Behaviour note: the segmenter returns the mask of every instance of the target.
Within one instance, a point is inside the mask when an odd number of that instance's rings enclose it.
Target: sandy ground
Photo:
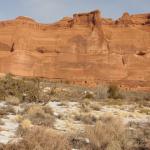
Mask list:
[[[81,132],[84,131],[84,126],[85,128],[86,124],[80,120],[81,121],[78,121],[74,119],[76,115],[79,115],[83,113],[82,106],[81,108],[81,103],[77,102],[61,102],[51,101],[46,104],[46,105],[52,108],[54,115],[56,119],[54,125],[54,129],[64,132],[71,133]],[[90,103],[100,107],[96,110],[92,109],[86,114],[89,114],[94,116],[97,118],[102,117],[106,115],[114,115],[114,116],[122,118],[125,124],[132,121],[133,122],[144,123],[150,121],[150,115],[142,113],[139,112],[138,108],[133,105],[112,106],[102,105],[97,102]],[[10,113],[7,115],[1,116],[1,121],[4,123],[0,125],[0,143],[4,143],[5,144],[15,139],[16,137],[16,132],[19,125],[19,124],[16,120],[16,115],[24,108],[20,108],[24,105],[21,105],[17,106],[11,106],[16,110],[16,114],[12,114]],[[4,101],[0,101],[0,109],[2,109],[8,105],[4,102]]]

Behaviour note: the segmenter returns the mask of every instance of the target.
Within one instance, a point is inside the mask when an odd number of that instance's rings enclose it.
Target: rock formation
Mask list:
[[[85,84],[92,86],[96,85],[102,82],[112,82],[124,86],[143,89],[150,89],[150,14],[141,14],[131,15],[125,12],[122,17],[117,20],[102,18],[101,13],[97,10],[89,13],[74,14],[73,18],[67,17],[53,24],[41,24],[28,17],[19,17],[14,20],[4,21],[0,21],[0,73],[11,73],[16,75],[45,77],[54,80],[68,81],[72,83]]]

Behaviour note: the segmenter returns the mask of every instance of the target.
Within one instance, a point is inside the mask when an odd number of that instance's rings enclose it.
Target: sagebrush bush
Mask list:
[[[145,101],[143,102],[148,101],[150,100],[150,93],[149,92],[135,91],[123,90],[121,91],[120,92],[120,93],[124,99],[128,99],[134,101],[140,102]]]
[[[0,116],[7,115],[11,113],[11,114],[15,114],[16,113],[14,108],[11,106],[7,106],[5,107],[1,107],[0,112]]]
[[[93,99],[94,98],[94,94],[90,92],[86,91],[84,97],[82,98],[89,99]]]
[[[37,81],[35,80],[30,80],[16,79],[12,77],[14,76],[12,76],[8,74],[8,75],[4,76],[6,77],[0,79],[0,98],[5,99],[6,97],[10,97],[11,96],[19,98],[21,100],[33,101],[37,101],[39,97],[39,85]]]
[[[80,121],[81,121],[86,124],[94,124],[97,120],[97,119],[94,115],[87,113],[79,113],[81,114],[76,114],[74,118],[75,120]]]
[[[53,113],[53,112],[51,108],[47,106],[43,107],[39,105],[32,105],[34,106],[30,106],[27,110],[24,110],[28,113],[24,116],[27,118],[35,125],[40,125],[45,126],[52,127],[55,119],[54,120]]]
[[[3,146],[2,150],[71,150],[71,148],[67,139],[67,138],[62,135],[57,133],[51,129],[47,129],[42,127],[34,127],[27,130],[26,131],[22,137],[22,140],[21,140],[16,143],[12,144],[8,144],[4,146]]]
[[[20,103],[20,99],[18,97],[12,96],[10,96],[10,95],[6,97],[5,100],[8,104],[13,105],[19,105]]]
[[[110,85],[108,91],[109,98],[118,99],[118,98],[122,98],[121,94],[120,93],[119,88],[115,85]]]
[[[128,150],[130,148],[128,144],[129,140],[126,129],[121,120],[117,119],[115,119],[110,117],[106,119],[105,119],[102,121],[97,122],[95,126],[93,127],[88,127],[85,132],[85,137],[87,137],[89,139],[91,148],[93,150]]]

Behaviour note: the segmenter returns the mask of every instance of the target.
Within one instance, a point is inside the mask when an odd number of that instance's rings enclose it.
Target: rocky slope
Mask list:
[[[80,84],[95,85],[101,82],[113,82],[122,86],[145,90],[150,89],[150,13],[146,14],[141,14],[131,15],[125,12],[122,17],[117,20],[107,19],[102,17],[100,12],[97,10],[89,13],[75,14],[74,13],[73,18],[67,17],[53,24],[41,24],[28,17],[19,17],[14,20],[2,21],[0,23],[0,73],[11,73],[16,75],[46,77],[53,80],[70,81],[70,82]]]

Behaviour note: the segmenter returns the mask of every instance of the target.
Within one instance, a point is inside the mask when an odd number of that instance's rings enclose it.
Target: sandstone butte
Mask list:
[[[103,82],[114,83],[122,87],[143,90],[150,90],[150,13],[144,14],[139,14],[131,15],[125,12],[122,17],[116,20],[108,19],[102,17],[100,11],[97,10],[89,13],[74,14],[72,18],[66,17],[56,23],[50,24],[42,24],[37,22],[30,18],[21,16],[13,20],[3,21],[0,22],[0,72],[4,74],[6,73],[10,73],[21,76],[38,77],[44,77],[52,80],[65,81],[72,83],[93,86]]]

